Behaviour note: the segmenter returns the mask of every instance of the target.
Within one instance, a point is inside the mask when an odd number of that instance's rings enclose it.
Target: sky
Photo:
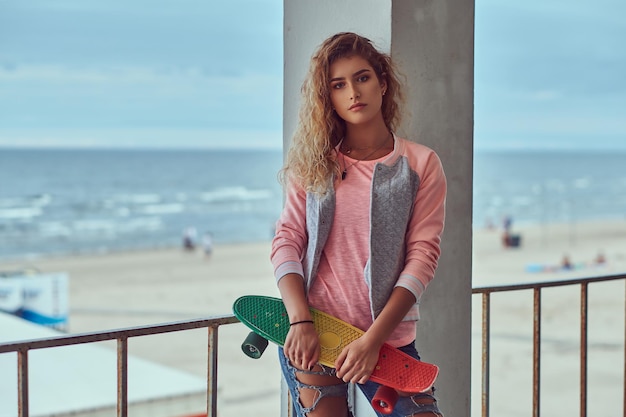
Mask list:
[[[281,149],[282,141],[282,0],[177,1],[151,0],[0,0],[0,147],[253,148]],[[475,55],[475,149],[626,149],[626,48],[621,47],[626,37],[626,3],[622,0],[534,0],[522,1],[476,0]]]
[[[524,1],[476,0],[475,47],[475,143],[477,148],[522,149],[526,148],[559,149],[626,149],[626,19],[626,0],[532,0]]]

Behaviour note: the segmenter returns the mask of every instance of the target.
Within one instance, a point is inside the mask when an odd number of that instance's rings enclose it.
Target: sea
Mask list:
[[[198,236],[210,232],[215,245],[270,241],[284,198],[276,175],[282,164],[282,152],[277,150],[134,150],[0,149],[0,259],[181,247],[184,230],[194,229]],[[626,152],[517,151],[513,152],[476,152],[474,159],[474,186],[473,223],[475,227],[498,226],[506,216],[511,218],[515,225],[626,218]]]

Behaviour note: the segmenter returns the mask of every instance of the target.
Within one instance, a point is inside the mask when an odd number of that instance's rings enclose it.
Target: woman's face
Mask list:
[[[385,82],[378,79],[374,70],[366,59],[358,56],[337,59],[330,67],[330,96],[332,105],[337,114],[349,124],[360,124],[369,122],[378,117],[382,118],[381,108],[383,95],[386,88]]]

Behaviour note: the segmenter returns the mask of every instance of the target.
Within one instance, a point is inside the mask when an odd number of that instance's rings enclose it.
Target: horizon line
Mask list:
[[[195,146],[191,145],[187,146],[140,146],[98,145],[87,146],[73,145],[29,145],[25,146],[0,144],[0,151],[5,150],[17,150],[21,151],[32,150],[41,150],[92,151],[125,151],[123,150],[132,151],[270,151],[275,152],[284,151],[284,147],[270,146]],[[574,147],[570,148],[554,147],[504,147],[475,147],[473,152],[585,152],[626,152],[626,147]]]

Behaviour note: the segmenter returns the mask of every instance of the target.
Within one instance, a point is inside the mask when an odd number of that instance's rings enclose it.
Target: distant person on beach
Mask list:
[[[183,249],[187,251],[194,251],[196,246],[197,234],[197,230],[193,227],[187,227],[183,232]]]
[[[607,261],[605,256],[603,252],[599,252],[596,257],[594,261],[596,265],[602,265],[606,264]]]
[[[561,261],[561,268],[565,270],[569,270],[573,269],[573,265],[568,255],[564,255]]]
[[[505,216],[503,220],[503,228],[505,232],[506,233],[510,233],[513,221],[511,216]]]
[[[202,247],[206,258],[210,258],[213,252],[213,238],[211,233],[209,232],[205,232],[202,236],[201,243],[202,241]]]
[[[285,206],[276,227],[271,256],[278,287],[288,312],[291,327],[279,356],[284,378],[290,390],[297,417],[348,416],[347,383],[356,383],[368,399],[372,399],[379,385],[369,380],[383,343],[387,342],[418,359],[415,343],[420,298],[435,274],[439,256],[446,195],[446,180],[440,159],[433,150],[394,134],[399,122],[403,88],[390,57],[378,51],[368,39],[352,33],[340,33],[325,40],[312,58],[308,75],[303,84],[299,123],[280,178],[286,189]],[[347,346],[337,359],[334,369],[319,364],[320,345],[308,307],[313,307],[337,317],[365,331],[364,335]],[[401,396],[392,416],[422,415],[441,416],[433,389],[425,393]]]
[[[502,238],[504,247],[508,247],[511,246],[511,234],[512,222],[512,217],[507,215],[503,219],[503,234]]]

